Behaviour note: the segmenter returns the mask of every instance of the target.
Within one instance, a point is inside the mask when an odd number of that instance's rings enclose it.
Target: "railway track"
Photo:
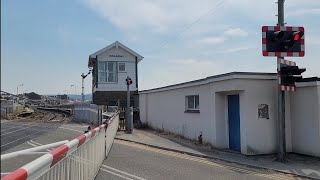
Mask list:
[[[33,113],[31,115],[24,117],[11,117],[12,121],[27,122],[25,121],[32,122],[49,122],[53,121],[54,122],[58,122],[56,119],[56,118],[63,119],[64,122],[66,122],[71,119],[67,117],[69,117],[69,113],[67,112],[62,112],[64,111],[57,112],[45,110],[39,109],[35,109]]]

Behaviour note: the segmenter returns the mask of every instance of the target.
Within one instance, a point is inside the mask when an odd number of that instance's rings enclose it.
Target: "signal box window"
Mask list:
[[[117,82],[116,69],[117,71],[116,67],[117,63],[115,62],[98,62],[98,81],[101,82]]]
[[[119,63],[119,67],[118,68],[119,72],[125,72],[125,63]]]
[[[191,96],[186,96],[185,100],[186,102],[186,111],[184,112],[191,113],[197,113],[201,112],[199,110],[199,95],[189,95]]]

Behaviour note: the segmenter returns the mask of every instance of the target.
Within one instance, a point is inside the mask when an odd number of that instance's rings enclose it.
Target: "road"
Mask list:
[[[61,125],[59,122],[64,120],[68,120],[64,114],[48,112],[36,110],[32,117],[27,117],[19,120],[15,120],[5,121],[1,120],[1,153],[7,150],[23,143],[29,140],[42,135],[46,133],[56,129]]]
[[[2,122],[1,125],[1,152],[5,151],[16,146],[21,144],[29,140],[42,135],[46,133],[56,129],[59,125],[55,124],[42,123],[24,122]]]
[[[154,180],[171,179],[178,180],[195,179],[199,179],[203,180],[208,179],[235,179],[239,180],[244,179],[295,179],[293,176],[272,172],[268,172],[264,170],[254,169],[233,164],[200,158],[174,152],[154,148],[125,141],[115,140],[114,144],[108,157],[103,163],[97,176],[96,175],[96,180],[110,179],[115,180],[141,180],[150,179]]]
[[[77,137],[82,134],[87,126],[86,125],[71,123],[72,122],[59,124],[57,123],[51,123],[17,122],[1,121],[1,154],[6,154],[12,152],[18,151],[31,148],[38,146],[52,143],[65,140],[71,140]],[[41,156],[42,154],[36,155],[25,155],[3,161],[1,161],[1,172],[10,172],[24,165]]]

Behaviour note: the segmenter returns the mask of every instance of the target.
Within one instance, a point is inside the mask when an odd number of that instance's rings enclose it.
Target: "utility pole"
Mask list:
[[[75,98],[76,96],[76,85],[70,85],[72,86],[70,87],[74,86],[74,90],[75,88],[74,92]],[[76,100],[76,98],[73,99]]]
[[[19,94],[19,86],[23,86],[25,84],[21,84],[17,86],[17,97]]]
[[[278,91],[278,111],[279,131],[279,155],[278,157],[279,161],[284,162],[285,162],[286,158],[286,146],[285,127],[285,91],[279,90]],[[278,0],[278,26],[284,26],[284,0]],[[281,79],[280,75],[279,77],[278,75],[278,82],[280,78]],[[278,58],[282,58],[284,57],[280,57]]]
[[[83,103],[85,98],[84,95],[84,79],[90,74],[92,70],[90,69],[88,73],[87,73],[85,76],[83,72],[81,76],[82,78],[82,101]]]
[[[82,94],[81,92],[82,98],[82,102],[84,102],[84,80],[86,76],[84,74],[83,72],[81,76],[82,76]]]
[[[132,118],[130,114],[130,91],[129,87],[132,83],[132,81],[130,77],[128,75],[126,79],[127,91],[127,101],[126,116],[126,129],[127,133],[131,134],[132,133],[133,125],[131,118]]]

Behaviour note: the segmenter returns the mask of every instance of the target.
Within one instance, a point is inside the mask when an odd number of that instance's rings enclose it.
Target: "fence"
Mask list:
[[[53,180],[58,179],[83,180],[94,179],[103,161],[107,156],[111,148],[118,127],[119,119],[119,111],[112,116],[108,122],[94,129],[59,147],[35,160],[4,177],[3,180],[21,179],[40,179],[46,180],[48,179]]]
[[[5,118],[6,120],[7,116],[7,109],[5,108],[1,108],[1,118]]]
[[[90,124],[92,123],[96,125],[99,125],[101,117],[99,116],[100,112],[99,114],[100,109],[99,106],[95,105],[96,104],[83,103],[79,103],[74,105],[74,121],[79,122],[87,123]]]
[[[1,117],[5,118],[4,117],[2,114],[4,113],[5,116],[8,113],[12,113],[15,109],[17,105],[18,104],[13,102],[15,101],[11,100],[1,100]]]

